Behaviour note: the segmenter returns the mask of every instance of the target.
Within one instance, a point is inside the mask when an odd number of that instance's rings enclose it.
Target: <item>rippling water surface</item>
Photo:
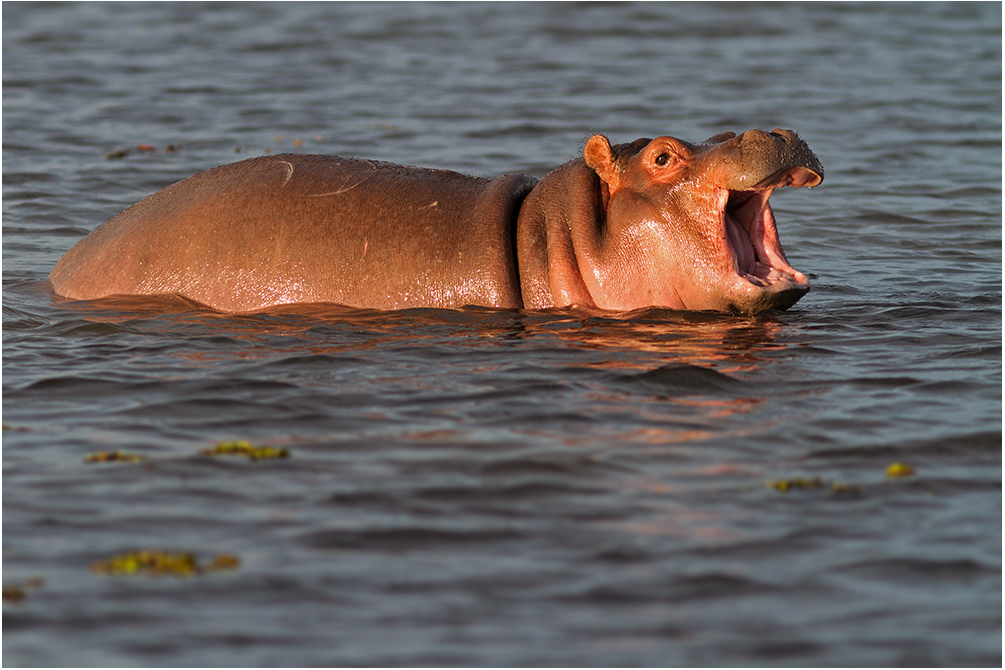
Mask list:
[[[1001,665],[1001,5],[994,4],[621,5],[3,4],[3,648],[5,665]],[[63,252],[95,226],[151,192],[200,170],[270,151],[348,154],[489,175],[520,171],[539,176],[578,153],[592,131],[619,142],[666,133],[690,140],[752,128],[797,128],[828,170],[821,188],[777,193],[773,201],[789,260],[811,277],[813,291],[788,312],[754,319],[648,310],[629,313],[410,310],[391,313],[326,306],[291,306],[256,316],[227,316],[172,299],[57,304],[43,280]],[[239,557],[239,569],[187,577],[94,575],[91,564],[138,548]],[[252,461],[199,456],[199,451],[236,438],[290,450],[289,459]],[[86,463],[85,455],[119,449],[147,457],[143,463]],[[914,467],[914,476],[887,478],[894,461]],[[771,483],[814,484],[780,493]]]

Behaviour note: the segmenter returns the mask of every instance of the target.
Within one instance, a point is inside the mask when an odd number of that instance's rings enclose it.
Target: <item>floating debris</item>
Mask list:
[[[117,450],[112,452],[102,451],[92,454],[88,454],[85,458],[85,462],[91,463],[100,462],[141,462],[147,460],[146,456],[138,455]]]
[[[915,473],[915,469],[909,465],[900,462],[896,462],[887,467],[886,472],[887,476],[892,478],[913,476]]]
[[[153,576],[171,575],[181,577],[189,577],[206,572],[238,569],[240,562],[236,557],[228,554],[219,554],[207,566],[200,566],[195,555],[191,553],[169,553],[158,550],[141,550],[114,556],[109,559],[92,563],[91,571],[98,574],[106,574],[116,576],[124,576],[142,574]]]
[[[833,482],[831,485],[831,490],[832,494],[845,495],[861,494],[861,488],[859,485],[840,482]]]
[[[836,495],[854,495],[863,492],[860,485],[836,481],[832,482],[828,485],[820,476],[815,476],[811,478],[801,477],[787,479],[775,480],[767,482],[767,486],[776,490],[782,493],[787,493],[791,490],[798,489],[817,489],[825,486],[829,486],[830,492]]]
[[[18,602],[24,599],[25,595],[24,591],[19,585],[4,585],[2,588],[2,596],[3,602]]]
[[[242,440],[221,442],[213,448],[199,451],[200,455],[213,457],[218,456],[242,456],[254,460],[287,458],[291,455],[286,448],[276,448],[265,445],[255,447],[249,442]]]
[[[795,489],[802,489],[819,488],[824,485],[819,475],[812,478],[797,478],[777,480],[768,482],[768,486],[782,493],[786,493],[790,490]]]
[[[205,569],[207,571],[234,570],[238,569],[240,565],[239,559],[235,556],[228,554],[218,554],[213,560]]]
[[[130,150],[125,148],[120,148],[106,154],[106,159],[120,159],[130,155]],[[135,150],[144,153],[152,153],[157,151],[157,147],[147,143],[141,143],[136,145]],[[168,153],[173,153],[179,149],[176,145],[168,144],[164,150]]]
[[[19,602],[26,597],[26,590],[37,589],[45,585],[44,579],[36,576],[27,578],[22,586],[18,584],[7,584],[2,587],[3,595],[3,601],[13,603]]]

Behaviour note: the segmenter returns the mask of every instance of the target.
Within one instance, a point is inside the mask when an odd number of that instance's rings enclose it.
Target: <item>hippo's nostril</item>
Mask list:
[[[798,139],[798,137],[794,131],[780,128],[774,128],[769,134],[774,137],[781,140],[785,141],[787,143],[793,139]]]
[[[791,135],[789,132],[778,129],[776,129],[768,133],[772,138],[786,145],[790,145]]]

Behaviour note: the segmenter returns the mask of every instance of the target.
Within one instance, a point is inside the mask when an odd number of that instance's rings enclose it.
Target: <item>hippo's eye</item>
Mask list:
[[[668,162],[671,156],[667,153],[661,153],[655,160],[656,165],[661,166],[665,166]]]

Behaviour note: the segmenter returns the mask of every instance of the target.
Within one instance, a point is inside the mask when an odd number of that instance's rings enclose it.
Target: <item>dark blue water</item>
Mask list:
[[[374,4],[3,4],[3,582],[25,595],[4,601],[4,665],[1001,665],[1001,97],[1001,4]],[[406,310],[399,313],[297,305],[254,316],[227,316],[178,300],[57,304],[43,281],[53,265],[80,237],[139,198],[200,170],[271,151],[346,154],[488,175],[523,172],[539,177],[576,154],[593,131],[619,142],[666,133],[696,142],[722,130],[797,129],[828,170],[820,188],[776,193],[772,200],[789,261],[811,278],[813,290],[789,312],[757,318],[642,310],[634,313]],[[188,577],[95,575],[91,563],[138,549],[237,555],[240,569]],[[197,452],[236,438],[289,449],[290,459],[256,461],[202,457]],[[86,463],[86,455],[119,448],[148,458],[142,463]],[[816,477],[822,486],[780,492],[770,483]],[[912,477],[886,477],[894,461],[914,467]]]

